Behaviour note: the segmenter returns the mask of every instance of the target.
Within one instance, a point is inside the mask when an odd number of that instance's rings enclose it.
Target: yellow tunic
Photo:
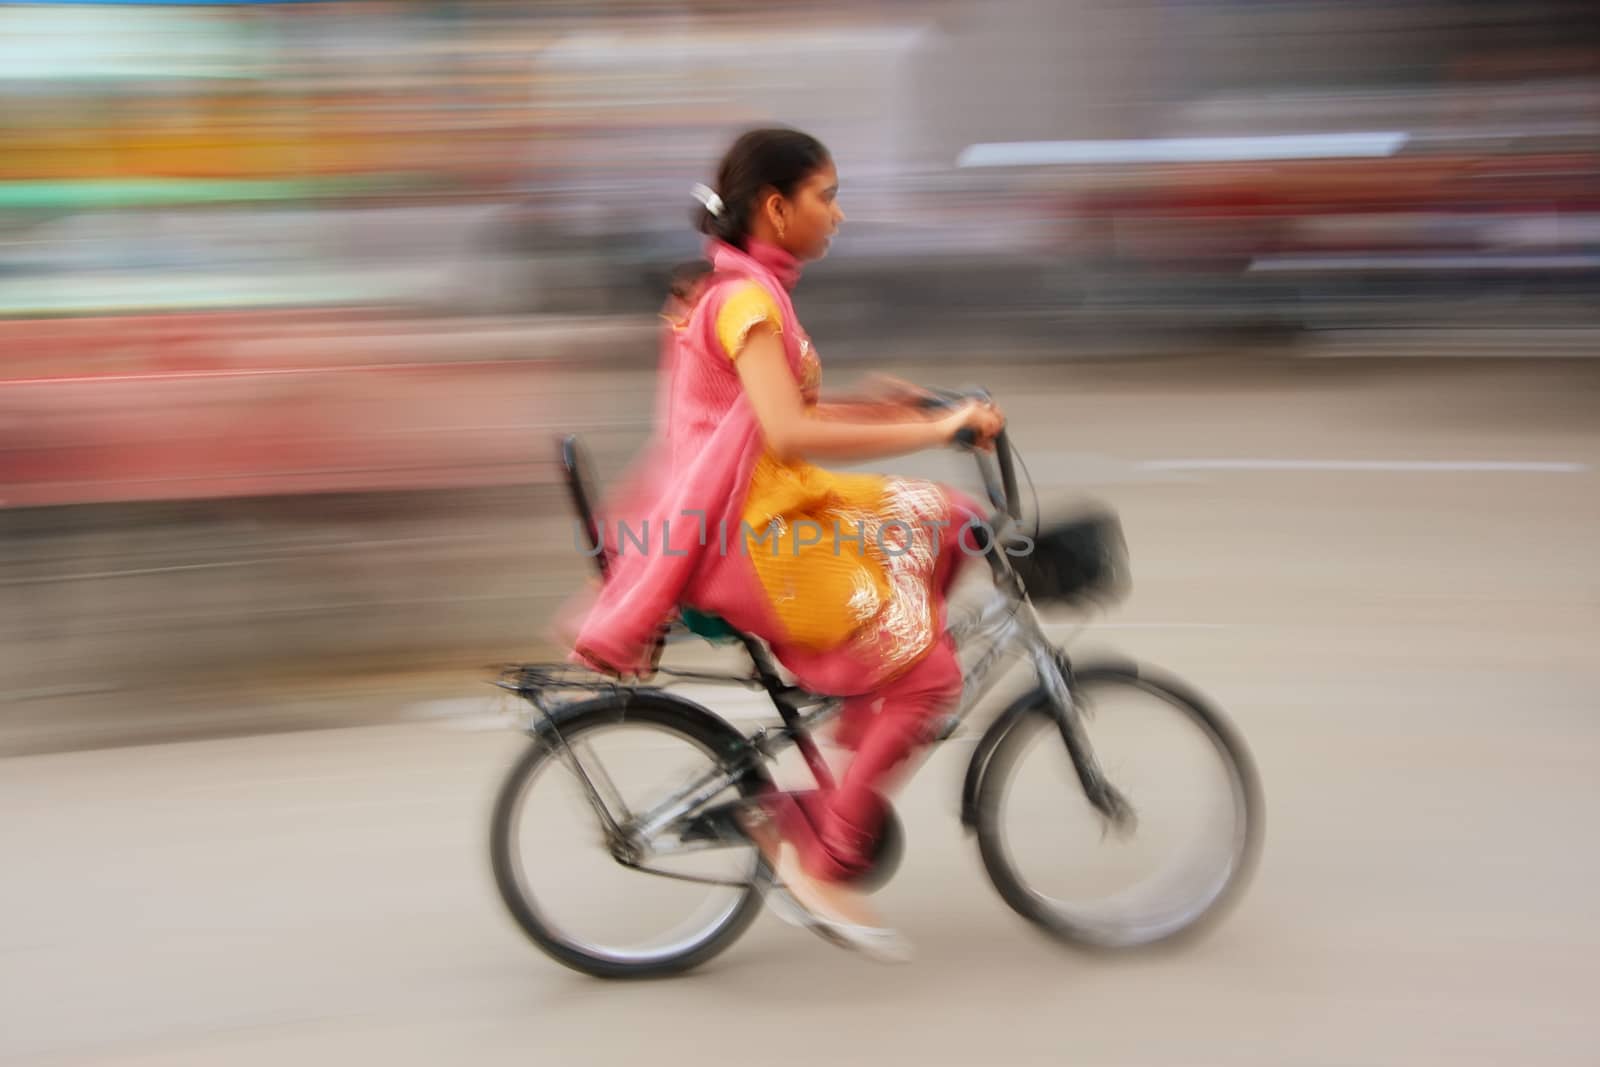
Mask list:
[[[876,645],[893,667],[908,667],[931,645],[937,615],[931,583],[936,560],[927,524],[947,518],[948,507],[942,491],[930,483],[865,474],[835,473],[801,460],[783,461],[769,451],[758,460],[749,487],[743,520],[759,537],[771,528],[776,535],[744,540],[765,594],[793,644],[822,652],[852,643]],[[771,295],[761,285],[750,281],[729,295],[716,320],[717,337],[726,355],[737,360],[755,326],[764,324],[781,333],[782,315]],[[801,336],[801,391],[808,405],[816,403],[820,385],[820,364],[807,338]]]

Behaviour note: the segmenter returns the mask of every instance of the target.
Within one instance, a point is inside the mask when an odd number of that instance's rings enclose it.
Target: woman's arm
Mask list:
[[[840,398],[820,401],[810,407],[815,418],[833,421],[876,422],[885,420],[906,421],[917,419],[933,421],[949,412],[944,410],[926,410],[909,407],[906,403],[880,399]]]
[[[912,409],[900,408],[884,415],[861,420],[827,418],[808,408],[790,369],[779,335],[766,324],[751,330],[735,366],[770,449],[782,458],[867,459],[903,454],[946,445],[958,430],[971,424],[982,438],[992,437],[1003,424],[994,409],[976,402],[930,420]]]

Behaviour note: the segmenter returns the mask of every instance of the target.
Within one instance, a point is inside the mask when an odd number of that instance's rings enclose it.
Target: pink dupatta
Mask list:
[[[601,512],[608,551],[613,554],[609,578],[579,623],[574,645],[611,665],[635,673],[647,672],[658,629],[685,603],[721,614],[714,605],[731,600],[764,601],[753,567],[738,547],[739,525],[752,472],[765,447],[761,431],[732,362],[721,350],[715,327],[717,314],[735,285],[753,280],[768,290],[784,314],[783,342],[793,370],[799,371],[798,331],[787,290],[799,276],[796,260],[780,249],[755,243],[749,253],[715,240],[708,249],[714,271],[685,320],[668,326],[663,336],[654,434]],[[633,540],[617,541],[623,524],[635,535],[644,530],[649,544],[642,552]],[[766,636],[776,628],[769,612],[749,628]]]
[[[715,322],[725,300],[737,285],[752,280],[768,290],[783,314],[782,339],[792,372],[801,379],[802,333],[788,292],[800,275],[797,261],[784,250],[754,241],[747,252],[715,240],[709,249],[714,271],[685,320],[669,327],[664,335],[654,435],[600,513],[611,558],[610,576],[586,610],[568,608],[564,630],[576,631],[573,646],[626,673],[648,674],[658,631],[684,604],[720,616],[736,628],[763,638],[802,687],[845,697],[870,691],[884,680],[886,664],[864,661],[847,648],[821,652],[789,646],[740,538],[740,524],[754,467],[765,450],[765,441],[736,370],[717,338]],[[633,538],[645,530],[648,546],[641,551]],[[618,543],[619,521],[634,535]]]

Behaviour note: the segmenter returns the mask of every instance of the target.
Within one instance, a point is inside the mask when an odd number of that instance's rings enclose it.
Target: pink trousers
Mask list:
[[[963,680],[953,641],[943,633],[944,605],[961,563],[967,559],[974,542],[958,543],[954,536],[942,543],[932,582],[938,594],[940,635],[928,651],[906,671],[878,690],[846,700],[835,739],[854,754],[833,790],[772,794],[767,803],[783,836],[797,846],[803,867],[815,877],[836,881],[850,878],[866,869],[885,814],[884,802],[914,757],[934,736],[960,695]],[[957,493],[958,512],[977,513],[976,508]]]

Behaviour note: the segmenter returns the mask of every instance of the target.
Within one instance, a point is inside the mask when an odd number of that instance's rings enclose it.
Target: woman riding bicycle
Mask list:
[[[803,263],[823,257],[842,220],[835,167],[824,145],[798,130],[760,128],[740,136],[719,165],[715,190],[700,187],[699,229],[709,237],[710,270],[676,288],[668,309],[655,439],[606,510],[613,521],[608,578],[577,627],[574,659],[615,676],[650,672],[661,625],[683,606],[719,616],[741,631],[759,636],[807,691],[846,697],[836,740],[854,754],[837,787],[823,795],[772,795],[741,824],[770,860],[782,886],[778,900],[800,905],[803,921],[825,935],[883,958],[903,956],[905,946],[847,881],[865,867],[883,814],[881,799],[961,692],[960,668],[945,632],[945,602],[960,562],[971,553],[964,529],[984,518],[975,504],[947,487],[913,479],[830,472],[811,460],[864,460],[947,446],[963,429],[983,447],[1003,428],[1001,412],[977,402],[932,416],[895,390],[871,402],[832,403],[819,399],[820,361],[789,300]],[[626,552],[621,528],[644,532],[647,546]]]

